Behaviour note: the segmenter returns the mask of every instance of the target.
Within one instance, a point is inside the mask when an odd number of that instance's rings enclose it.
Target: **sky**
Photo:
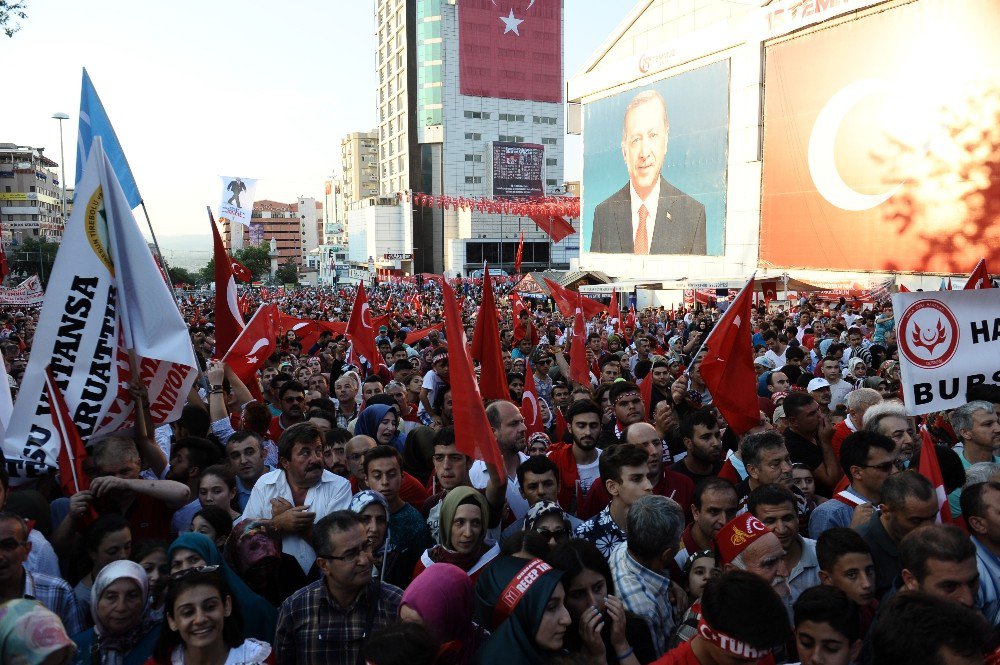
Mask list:
[[[0,108],[0,141],[40,147],[59,162],[59,122],[50,116],[63,111],[71,117],[63,123],[67,185],[74,181],[81,72],[86,67],[119,137],[159,238],[204,233],[208,238],[207,204],[218,209],[222,175],[259,178],[257,198],[289,202],[301,195],[322,198],[324,179],[339,170],[339,139],[352,131],[366,131],[376,126],[374,0],[295,0],[279,5],[253,0],[154,2],[130,0],[29,0],[21,30],[9,39],[0,33],[0,61],[10,62]],[[565,0],[565,74],[571,78],[634,6],[631,1]],[[565,179],[578,179],[580,171],[579,137],[567,137]]]

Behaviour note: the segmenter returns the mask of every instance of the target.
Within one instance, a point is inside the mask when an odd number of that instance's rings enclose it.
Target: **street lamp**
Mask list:
[[[63,121],[71,118],[68,114],[61,112],[55,112],[51,118],[59,120],[60,142],[61,189],[62,221],[65,229],[66,221],[66,197],[65,174],[65,164],[63,140]]]

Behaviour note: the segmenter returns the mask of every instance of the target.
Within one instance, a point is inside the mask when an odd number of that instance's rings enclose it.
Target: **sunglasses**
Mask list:
[[[862,465],[862,468],[867,468],[874,469],[883,473],[889,473],[893,467],[901,470],[905,468],[905,460],[901,459],[897,459],[895,460],[875,465]]]
[[[213,572],[219,569],[219,565],[208,565],[204,566],[194,567],[181,570],[170,574],[170,580],[178,580],[183,579],[193,574],[204,574]]]
[[[12,552],[25,545],[27,541],[21,541],[14,538],[7,538],[0,541],[0,551],[8,552]]]
[[[547,529],[537,529],[536,532],[548,539],[553,539],[558,540],[566,537],[570,532],[564,528],[561,529],[555,529],[551,530]]]

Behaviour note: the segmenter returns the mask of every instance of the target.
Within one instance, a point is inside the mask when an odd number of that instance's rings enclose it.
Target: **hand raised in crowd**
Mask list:
[[[605,600],[605,607],[604,614],[611,620],[610,639],[611,645],[615,652],[615,656],[617,657],[630,651],[627,635],[627,626],[626,611],[623,602],[617,596],[608,595]]]
[[[216,360],[209,360],[207,363],[207,368],[205,372],[205,375],[210,385],[222,385],[225,375],[225,365],[223,362]]]
[[[115,490],[126,490],[131,488],[128,480],[114,476],[101,476],[91,481],[90,490],[95,498],[100,498]]]
[[[874,514],[875,508],[872,503],[865,502],[857,505],[853,510],[852,519],[850,524],[850,528],[855,529],[869,522]]]
[[[588,660],[596,664],[606,662],[606,649],[602,637],[602,633],[605,623],[604,615],[595,605],[585,609],[580,617],[578,629],[583,646],[589,656]]]
[[[72,495],[69,500],[69,515],[74,519],[78,519],[86,515],[94,498],[94,493],[90,490],[83,490]]]

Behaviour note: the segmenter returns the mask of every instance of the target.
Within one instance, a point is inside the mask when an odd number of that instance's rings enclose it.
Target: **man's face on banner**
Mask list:
[[[628,170],[631,183],[641,197],[645,198],[652,190],[660,176],[663,161],[667,148],[667,127],[665,107],[655,98],[629,110],[625,117],[622,148],[623,156]]]

